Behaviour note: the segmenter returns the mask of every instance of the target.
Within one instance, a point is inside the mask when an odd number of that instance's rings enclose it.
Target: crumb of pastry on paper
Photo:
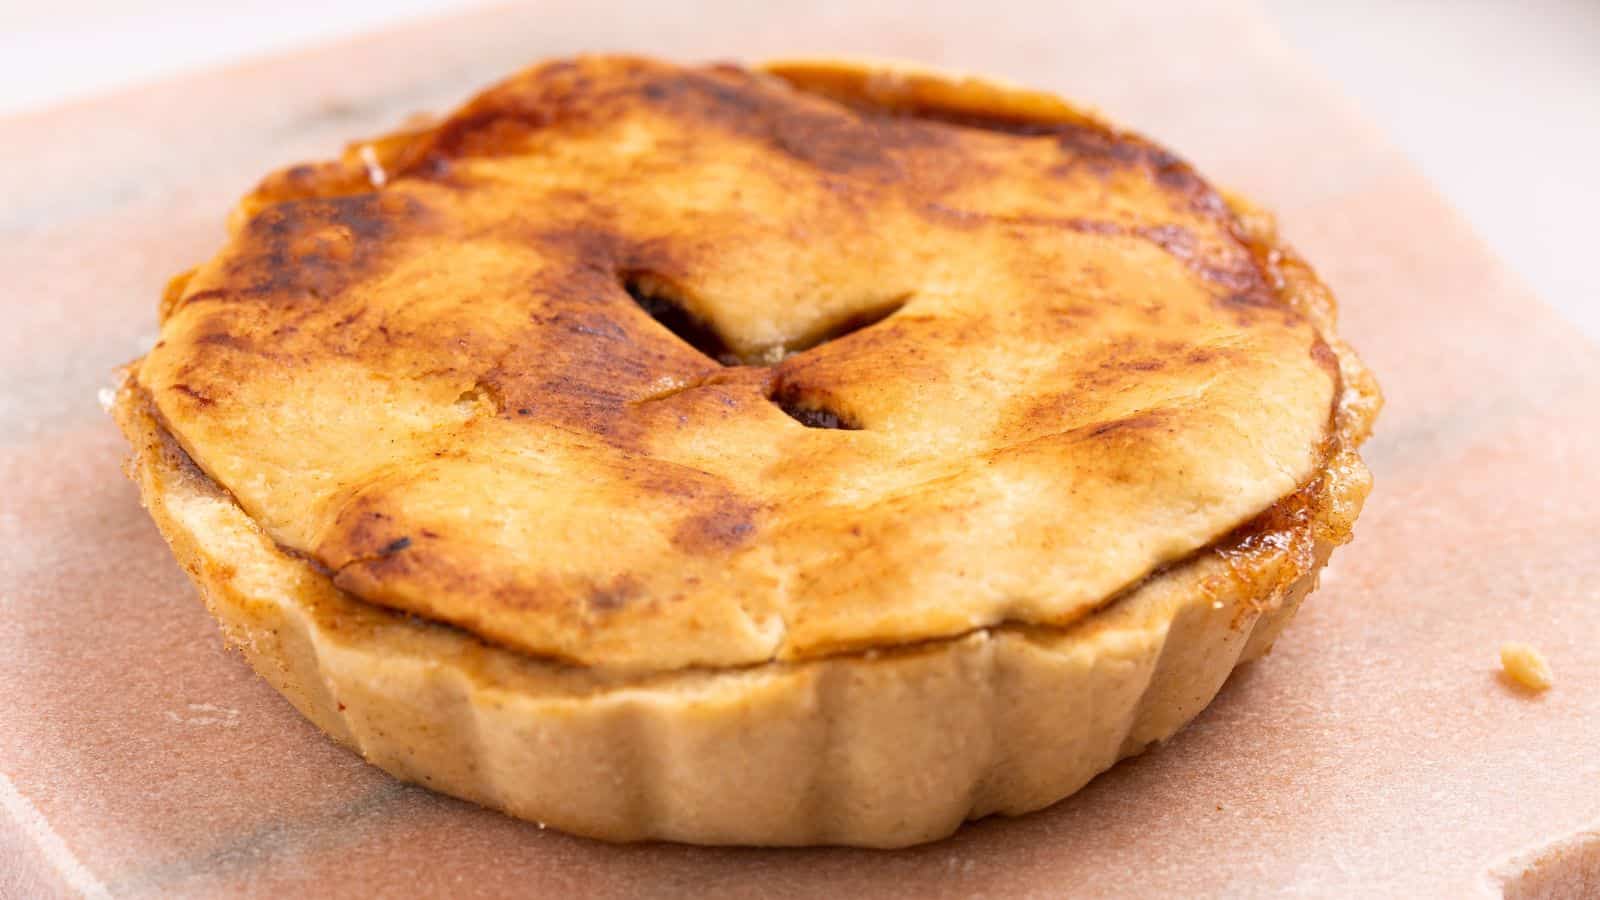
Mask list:
[[[1541,692],[1550,688],[1553,683],[1553,673],[1547,660],[1540,651],[1528,644],[1519,642],[1505,642],[1500,649],[1500,659],[1503,672],[1515,684],[1529,691]]]

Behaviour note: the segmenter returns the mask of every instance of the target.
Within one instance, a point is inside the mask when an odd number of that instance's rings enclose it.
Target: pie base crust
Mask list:
[[[639,674],[547,661],[496,646],[458,629],[363,602],[336,588],[318,566],[278,547],[227,493],[195,466],[154,414],[148,395],[132,376],[124,377],[113,412],[134,450],[127,468],[155,522],[224,630],[255,670],[321,729],[393,776],[575,834],[616,841],[667,840],[701,844],[906,846],[943,838],[969,818],[1034,811],[1063,799],[1118,761],[1170,736],[1205,708],[1237,665],[1265,654],[1316,581],[1333,547],[1346,541],[1371,481],[1355,451],[1380,404],[1372,378],[1334,333],[1332,299],[1300,260],[1278,243],[1270,219],[1239,200],[1229,199],[1253,243],[1271,249],[1284,298],[1309,315],[1338,357],[1343,384],[1323,468],[1298,491],[1212,546],[1157,572],[1065,628],[1006,623],[958,636],[799,661]]]

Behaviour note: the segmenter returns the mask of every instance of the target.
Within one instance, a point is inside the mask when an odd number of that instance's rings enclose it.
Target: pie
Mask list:
[[[688,68],[639,58],[599,56],[543,63],[491,88],[445,119],[353,146],[339,159],[271,174],[237,207],[222,251],[169,286],[155,349],[126,370],[114,411],[134,450],[129,469],[152,516],[225,630],[258,672],[324,731],[397,777],[581,835],[719,844],[903,846],[941,838],[972,817],[1033,811],[1067,796],[1117,761],[1171,735],[1209,702],[1235,665],[1266,652],[1351,527],[1370,485],[1357,451],[1380,405],[1376,383],[1334,331],[1333,298],[1258,209],[1213,187],[1176,155],[1047,94],[905,66],[824,61]]]

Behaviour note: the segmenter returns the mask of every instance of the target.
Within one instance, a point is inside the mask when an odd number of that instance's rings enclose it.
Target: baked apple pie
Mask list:
[[[156,347],[126,371],[114,411],[135,450],[129,468],[153,517],[226,631],[257,671],[325,732],[397,777],[585,836],[724,844],[901,846],[937,839],[971,818],[1041,809],[1195,717],[1238,663],[1266,652],[1350,529],[1370,484],[1356,451],[1380,405],[1374,381],[1334,331],[1333,299],[1260,211],[1216,189],[1171,152],[1047,94],[903,66],[824,61],[689,68],[636,58],[588,57],[531,67],[435,123],[355,145],[339,159],[272,174],[239,204],[219,255],[171,283]]]

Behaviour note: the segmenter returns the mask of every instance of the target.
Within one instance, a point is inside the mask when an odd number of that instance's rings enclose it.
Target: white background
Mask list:
[[[1600,0],[1267,0],[1263,9],[1294,45],[1350,95],[1468,216],[1483,236],[1543,297],[1600,340]],[[36,108],[247,56],[267,54],[469,5],[468,0],[395,0],[348,2],[297,0],[206,2],[199,0],[0,0],[0,115]]]

